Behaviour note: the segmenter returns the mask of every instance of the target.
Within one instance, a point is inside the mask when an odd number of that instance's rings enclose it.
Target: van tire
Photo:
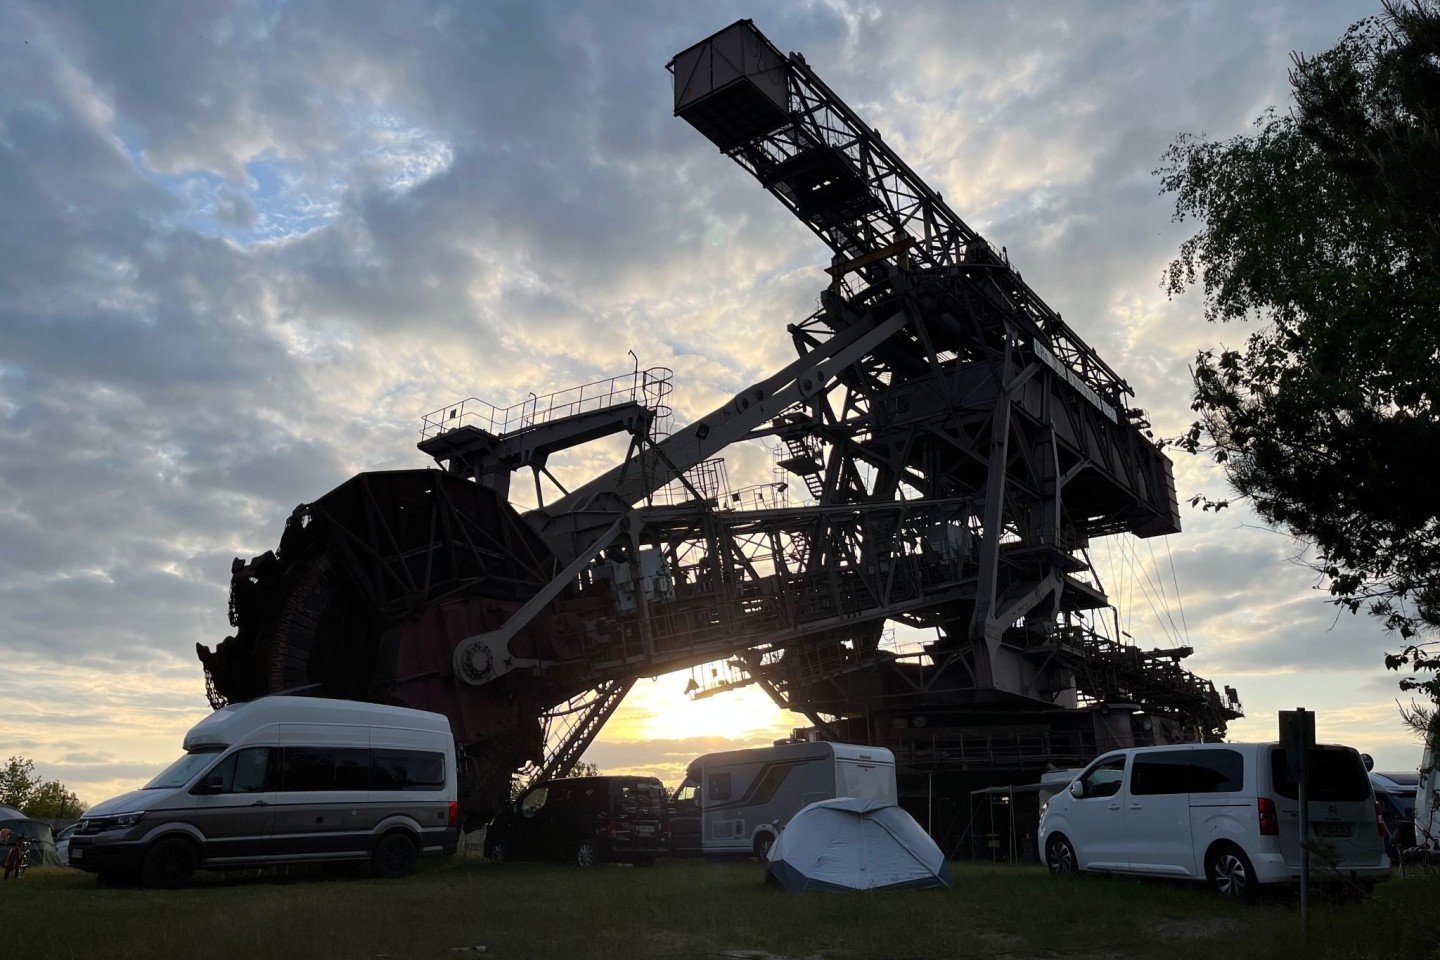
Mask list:
[[[508,845],[503,842],[497,842],[492,845],[487,857],[490,862],[497,864],[502,864],[506,862],[510,859]]]
[[[1046,865],[1052,875],[1074,874],[1077,870],[1076,854],[1069,840],[1064,835],[1056,834],[1049,838],[1046,845]]]
[[[1244,852],[1236,845],[1229,843],[1221,843],[1212,848],[1206,859],[1206,876],[1212,887],[1221,895],[1231,899],[1246,901],[1254,899],[1258,883],[1253,867]]]
[[[381,837],[375,848],[372,858],[372,869],[375,874],[386,879],[397,879],[407,876],[413,868],[417,858],[415,842],[404,832],[390,832]]]
[[[752,846],[752,851],[757,860],[764,862],[768,860],[768,854],[774,842],[774,835],[768,832],[762,832],[755,836]]]
[[[580,842],[575,852],[574,861],[576,865],[582,868],[589,868],[595,865],[599,859],[599,850],[592,841],[585,840]]]
[[[174,889],[184,887],[190,880],[199,864],[199,855],[193,844],[187,839],[172,836],[158,841],[147,850],[142,861],[140,876],[142,885],[149,888]]]

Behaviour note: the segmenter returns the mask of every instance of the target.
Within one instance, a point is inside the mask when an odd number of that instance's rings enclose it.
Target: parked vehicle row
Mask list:
[[[1298,789],[1281,746],[1272,743],[1230,743],[1133,748],[1102,754],[1044,807],[1038,840],[1052,872],[1082,871],[1163,876],[1209,881],[1224,896],[1251,896],[1259,885],[1298,881],[1301,868]],[[1384,830],[1370,782],[1357,752],[1349,747],[1324,745],[1309,751],[1309,784],[1312,878],[1322,881],[1349,881],[1365,887],[1390,876],[1383,841]]]
[[[142,789],[100,803],[60,835],[63,862],[109,879],[132,879],[160,887],[182,886],[196,870],[299,863],[365,861],[381,876],[404,876],[419,856],[453,854],[458,844],[456,751],[447,719],[438,714],[358,702],[277,696],[225,707],[199,722],[184,738],[185,753]],[[1299,791],[1283,748],[1273,743],[1214,743],[1132,748],[1107,752],[1083,769],[1043,804],[1037,842],[1050,870],[1139,874],[1205,880],[1227,896],[1248,897],[1260,885],[1297,881],[1300,870]],[[533,784],[487,827],[483,853],[493,862],[537,858],[590,866],[603,860],[647,864],[665,855],[764,856],[789,820],[810,803],[840,797],[897,803],[894,755],[882,747],[796,740],[765,748],[708,754],[693,761],[673,797],[654,776],[589,776]],[[1433,776],[1371,773],[1353,748],[1324,744],[1309,752],[1310,844],[1314,879],[1369,885],[1388,876],[1391,859],[1434,840]]]

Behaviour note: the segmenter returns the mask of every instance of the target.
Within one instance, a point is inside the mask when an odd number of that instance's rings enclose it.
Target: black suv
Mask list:
[[[497,863],[513,859],[540,859],[569,861],[585,868],[605,859],[648,864],[667,852],[666,792],[662,783],[654,777],[618,776],[593,776],[544,781],[533,786],[517,799],[510,810],[495,818],[488,826],[484,846],[485,856]]]

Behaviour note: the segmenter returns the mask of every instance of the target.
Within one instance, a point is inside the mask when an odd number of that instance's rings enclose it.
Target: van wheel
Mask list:
[[[507,845],[501,841],[493,844],[487,856],[488,860],[493,863],[500,864],[507,862],[510,859]]]
[[[372,857],[372,868],[375,874],[386,879],[396,879],[406,876],[411,872],[417,858],[415,845],[409,837],[403,833],[393,832],[382,837],[376,847]]]
[[[599,858],[597,849],[594,843],[588,840],[580,842],[575,853],[574,862],[581,868],[593,867]]]
[[[1226,897],[1239,900],[1253,899],[1257,882],[1252,865],[1242,850],[1233,844],[1222,844],[1213,849],[1207,858],[1206,869],[1208,880],[1217,892]]]
[[[1057,875],[1075,873],[1077,868],[1076,856],[1071,843],[1062,835],[1057,834],[1050,838],[1046,846],[1046,864],[1051,873]]]
[[[769,833],[760,833],[755,837],[752,847],[753,853],[756,858],[761,861],[767,861],[769,852],[774,842],[774,836]]]
[[[142,886],[165,889],[174,889],[182,887],[188,883],[198,866],[198,854],[194,846],[187,840],[177,837],[172,837],[158,841],[146,852],[141,868]]]

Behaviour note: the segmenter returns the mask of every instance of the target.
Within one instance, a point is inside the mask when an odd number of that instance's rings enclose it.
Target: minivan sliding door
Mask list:
[[[1131,868],[1136,872],[1187,877],[1195,876],[1195,858],[1191,830],[1189,773],[1192,749],[1138,752],[1133,758],[1128,794],[1125,799],[1127,843]]]

